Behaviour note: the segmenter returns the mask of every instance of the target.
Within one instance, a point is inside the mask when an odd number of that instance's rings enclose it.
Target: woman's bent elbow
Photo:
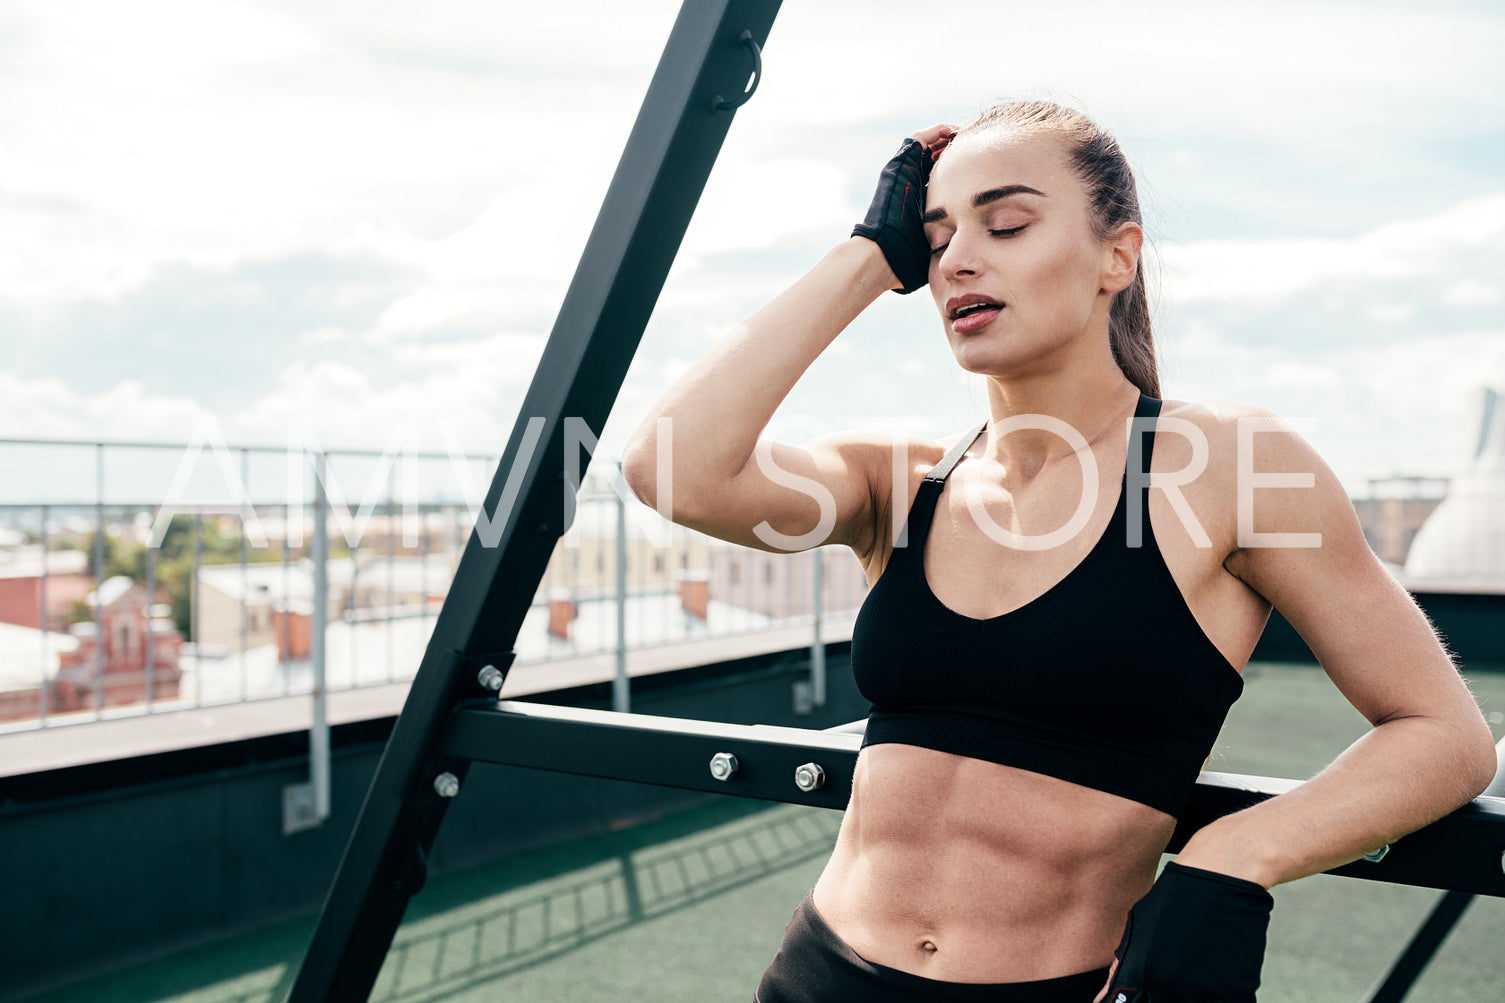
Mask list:
[[[627,485],[637,497],[646,504],[656,508],[659,491],[657,450],[654,442],[634,437],[625,451],[622,463],[622,474]]]
[[[1505,775],[1505,764],[1500,747],[1496,746],[1486,724],[1483,728],[1482,738],[1475,738],[1471,744],[1473,771],[1471,788],[1476,796],[1481,793],[1493,783],[1497,776]]]

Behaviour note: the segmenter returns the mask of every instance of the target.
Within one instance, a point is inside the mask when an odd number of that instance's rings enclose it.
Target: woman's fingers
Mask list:
[[[957,130],[955,126],[943,123],[919,131],[913,134],[913,138],[928,148],[933,159],[938,157],[955,135]]]

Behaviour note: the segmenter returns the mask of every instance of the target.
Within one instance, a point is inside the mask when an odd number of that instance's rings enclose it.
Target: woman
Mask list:
[[[800,1000],[1253,1001],[1273,885],[1349,862],[1467,802],[1486,786],[1496,766],[1488,728],[1424,617],[1369,551],[1341,485],[1306,443],[1257,409],[1160,401],[1140,260],[1142,233],[1133,176],[1114,138],[1079,114],[1044,102],[999,105],[960,130],[941,125],[915,134],[885,170],[868,219],[796,284],[731,334],[677,383],[639,429],[627,454],[626,477],[643,499],[656,504],[660,419],[671,419],[674,519],[735,543],[772,550],[845,543],[861,558],[873,588],[854,629],[852,658],[859,685],[874,705],[837,846],[758,989],[759,1003]],[[987,378],[987,425],[947,443],[842,434],[801,447],[759,444],[760,432],[802,373],[860,312],[886,291],[928,285],[958,364]],[[1206,826],[1156,880],[1157,865],[1273,604],[1298,628],[1341,691],[1375,726],[1323,772],[1296,790]]]

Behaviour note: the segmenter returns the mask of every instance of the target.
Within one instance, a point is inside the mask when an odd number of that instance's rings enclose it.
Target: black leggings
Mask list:
[[[788,924],[779,951],[764,974],[754,998],[754,1003],[911,1003],[918,1001],[968,1001],[972,1003],[1089,1003],[1106,983],[1108,968],[1039,981],[992,984],[943,982],[865,961],[834,933],[815,909],[811,894],[807,894]]]

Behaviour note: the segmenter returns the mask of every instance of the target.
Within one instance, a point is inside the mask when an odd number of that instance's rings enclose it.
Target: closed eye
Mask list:
[[[988,232],[991,236],[999,238],[1009,238],[1018,235],[1026,229],[1028,224],[1016,227],[1003,229],[989,229]],[[932,257],[936,256],[944,252],[949,245],[949,240],[947,243],[931,248],[930,253]]]

